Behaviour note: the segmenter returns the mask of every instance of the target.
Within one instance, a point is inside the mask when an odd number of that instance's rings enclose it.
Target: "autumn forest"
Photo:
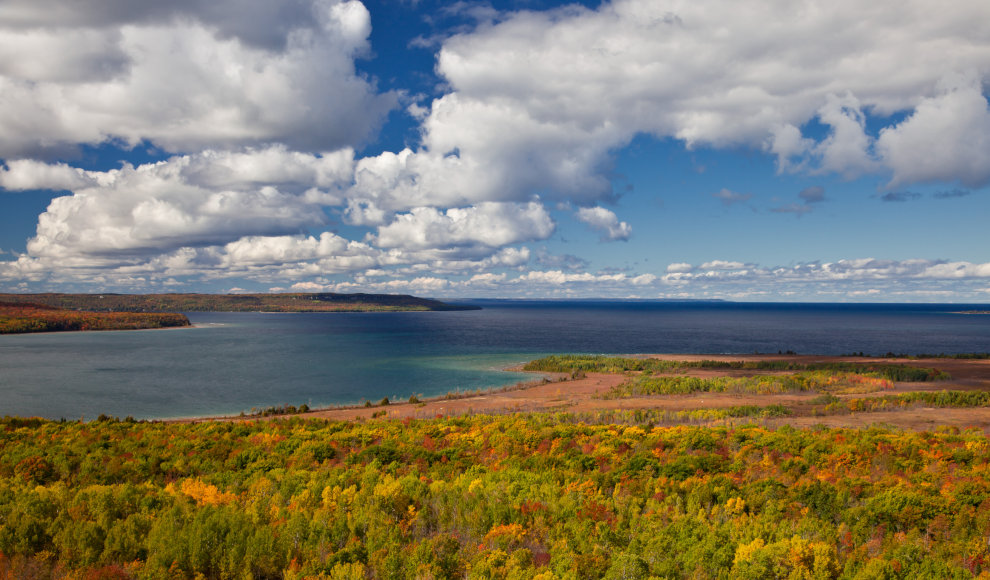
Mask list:
[[[661,427],[653,424],[587,424],[568,412],[337,421],[296,417],[270,421],[167,423],[102,418],[89,423],[8,418],[0,422],[0,569],[1,578],[156,579],[261,579],[468,578],[505,580],[695,578],[881,579],[990,577],[990,446],[982,429],[939,428],[918,432],[888,428],[850,429],[767,427],[754,424]]]

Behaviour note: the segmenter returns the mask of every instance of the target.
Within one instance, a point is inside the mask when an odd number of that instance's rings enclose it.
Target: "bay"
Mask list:
[[[220,415],[283,404],[319,406],[443,394],[450,391],[495,387],[530,379],[531,375],[499,370],[550,353],[632,354],[637,353],[763,353],[792,350],[799,353],[830,355],[852,352],[945,353],[990,351],[990,316],[954,314],[960,310],[987,310],[985,305],[786,304],[698,302],[514,301],[478,300],[481,311],[394,313],[186,313],[197,328],[148,331],[67,333],[0,336],[0,415],[93,418],[102,413],[148,419]]]

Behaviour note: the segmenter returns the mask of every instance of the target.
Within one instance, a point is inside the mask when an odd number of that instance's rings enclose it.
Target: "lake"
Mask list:
[[[46,418],[91,419],[102,413],[148,419],[228,414],[281,404],[320,406],[423,395],[501,386],[533,377],[499,370],[550,353],[749,353],[793,350],[801,354],[990,352],[990,315],[952,314],[957,310],[988,309],[987,305],[890,305],[636,302],[544,302],[477,300],[481,311],[384,313],[186,313],[196,328],[146,331],[90,332],[0,336],[0,415],[41,416]]]

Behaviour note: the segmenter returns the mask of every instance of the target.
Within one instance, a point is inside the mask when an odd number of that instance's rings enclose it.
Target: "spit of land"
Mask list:
[[[417,418],[479,414],[540,413],[566,413],[587,422],[718,425],[754,422],[773,427],[789,424],[795,427],[861,427],[883,425],[921,431],[941,426],[990,429],[990,360],[940,358],[912,360],[900,358],[847,356],[666,354],[662,355],[625,355],[642,360],[731,363],[734,367],[700,366],[678,368],[667,375],[681,380],[692,378],[701,380],[776,377],[783,379],[795,375],[793,370],[749,368],[764,363],[782,362],[795,368],[864,367],[879,371],[861,373],[867,376],[881,375],[886,368],[937,369],[942,379],[917,381],[886,381],[881,388],[792,391],[768,394],[734,391],[723,392],[701,391],[682,394],[631,394],[628,386],[644,376],[642,372],[534,372],[534,380],[503,389],[452,394],[421,401],[367,402],[368,406],[321,409],[295,414],[299,416],[340,420],[371,420]],[[276,412],[262,418],[278,417]],[[204,420],[185,418],[184,422]],[[236,420],[244,418],[215,418]]]

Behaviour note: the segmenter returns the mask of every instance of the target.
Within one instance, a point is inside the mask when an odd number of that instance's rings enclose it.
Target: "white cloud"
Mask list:
[[[307,281],[294,284],[289,289],[302,292],[321,292],[325,290],[326,286],[322,284],[318,284],[314,282]]]
[[[693,271],[694,267],[688,263],[672,263],[667,266],[665,271],[669,273],[687,273]]]
[[[892,301],[913,300],[980,302],[985,299],[983,286],[990,277],[990,263],[983,264],[922,259],[902,260],[877,260],[868,258],[825,263],[816,262],[784,267],[763,267],[749,263],[745,269],[725,269],[718,261],[707,263],[690,272],[669,272],[657,280],[656,287],[669,289],[665,295],[689,298],[719,298],[733,300],[763,299],[793,301],[833,301],[840,299]]]
[[[422,148],[367,161],[367,180],[358,180],[366,199],[377,208],[397,207],[404,200],[414,205],[458,206],[485,200],[523,200],[535,190],[551,200],[566,199],[583,206],[614,195],[606,175],[610,169],[609,154],[640,132],[679,139],[689,146],[765,146],[778,155],[781,171],[805,170],[851,177],[891,169],[903,175],[893,150],[879,161],[865,129],[865,110],[882,116],[923,106],[947,71],[990,70],[990,47],[977,23],[990,20],[990,6],[972,1],[944,11],[926,2],[907,4],[885,0],[866,9],[852,0],[817,3],[805,10],[768,0],[685,3],[673,1],[617,0],[592,10],[571,6],[547,12],[521,11],[445,40],[436,65],[451,91],[433,102],[424,120]],[[939,167],[920,175],[949,179],[979,174],[979,165],[938,157],[931,162]],[[967,146],[977,129],[935,123],[931,137]],[[830,135],[816,144],[796,128],[814,119],[830,127]],[[723,197],[726,204],[744,199]],[[924,108],[914,114],[928,117]]]
[[[491,247],[498,247],[522,242],[545,239],[554,233],[555,224],[541,203],[533,202],[525,204],[484,202],[472,207],[448,209],[445,213],[430,207],[414,208],[410,213],[397,215],[392,223],[378,228],[378,235],[368,237],[369,241],[382,248],[394,248],[399,247],[410,250],[435,249],[477,245]]]
[[[943,260],[916,259],[899,261],[867,259],[843,260],[833,263],[810,263],[789,267],[764,268],[754,264],[717,261],[708,262],[698,267],[697,272],[670,272],[662,278],[666,281],[731,281],[738,284],[773,282],[841,282],[871,280],[944,280],[990,278],[990,264],[975,264],[967,262],[950,262]]]
[[[753,268],[757,265],[748,263],[746,264],[740,262],[732,261],[715,260],[704,263],[697,268],[700,270],[740,270]]]
[[[600,240],[604,242],[621,240],[623,241],[628,240],[632,233],[632,227],[625,222],[620,222],[615,213],[607,209],[598,206],[589,208],[580,208],[575,214],[576,219],[587,224],[590,229],[600,232]]]
[[[26,159],[8,161],[6,170],[0,166],[0,187],[13,191],[18,191],[34,189],[67,190],[97,185],[92,173],[60,163],[50,165],[42,162]]]
[[[871,154],[872,139],[865,132],[866,118],[860,101],[849,91],[843,98],[830,94],[826,95],[826,104],[819,109],[817,115],[822,123],[831,126],[830,134],[812,149],[811,154],[819,159],[818,166],[814,173],[837,173],[848,179],[854,179],[865,173],[870,173],[878,168]]]
[[[0,185],[8,189],[70,189],[74,195],[56,199],[41,218],[27,255],[0,265],[0,277],[30,280],[84,278],[122,284],[149,284],[158,276],[237,276],[293,282],[334,273],[386,270],[428,288],[461,288],[437,276],[501,275],[490,270],[526,269],[530,250],[508,246],[549,238],[555,226],[545,207],[566,207],[608,241],[630,238],[631,227],[602,206],[616,200],[612,155],[640,133],[681,140],[687,147],[759,147],[777,156],[780,172],[834,173],[849,179],[869,173],[891,173],[890,189],[916,182],[957,180],[974,189],[990,181],[990,118],[981,83],[990,72],[990,47],[982,23],[990,21],[988,3],[965,2],[947,11],[925,0],[913,3],[880,0],[868,6],[849,0],[795,6],[770,0],[683,2],[676,0],[616,0],[591,10],[580,7],[483,15],[478,25],[442,40],[436,67],[446,93],[430,102],[403,99],[407,112],[421,122],[422,142],[413,149],[354,160],[354,151],[400,101],[396,93],[379,94],[372,80],[355,73],[354,60],[370,54],[368,11],[356,0],[238,0],[155,2],[144,0],[7,0],[0,10],[0,94]],[[132,146],[146,141],[161,149],[189,153],[158,164],[101,172],[36,162],[79,146],[109,142]],[[536,254],[543,274],[522,281],[486,279],[485,284],[515,284],[653,286],[642,276],[576,278],[584,268],[579,258]],[[754,264],[711,262],[695,270],[688,264],[670,264],[663,283],[760,278]],[[326,210],[353,226],[378,228],[361,243],[327,233],[310,237],[308,228],[329,226]],[[804,214],[825,197],[809,189],[771,211]],[[907,117],[873,138],[865,121],[896,113]],[[713,196],[726,205],[748,202],[754,195],[724,189]],[[829,128],[818,141],[801,134],[809,120]],[[910,192],[892,192],[880,199],[909,200]]]
[[[246,236],[274,236],[299,233],[303,228],[322,225],[326,222],[322,209],[325,196],[311,189],[298,195],[291,192],[316,183],[327,185],[349,178],[348,151],[323,157],[289,153],[276,147],[257,152],[260,163],[253,165],[244,161],[253,153],[234,154],[205,153],[137,167],[126,166],[107,172],[85,172],[86,183],[70,196],[56,198],[40,217],[36,237],[28,241],[28,253],[37,257],[98,257],[164,253],[186,247],[201,247],[227,244]],[[39,170],[31,173],[33,183],[22,173],[22,187],[53,186],[51,175]],[[293,182],[293,172],[306,174],[304,182]],[[62,165],[53,166],[53,174],[69,174]],[[238,165],[251,165],[251,170],[242,170]],[[283,163],[269,163],[279,158]]]
[[[484,274],[478,274],[473,276],[468,282],[469,285],[485,284],[494,287],[496,283],[504,281],[507,278],[505,273],[500,274],[486,273]]]
[[[106,21],[92,21],[87,11],[60,5],[47,11],[16,2],[15,8],[4,2],[5,17],[0,19],[0,45],[11,48],[0,52],[0,157],[11,158],[71,150],[78,143],[98,144],[117,139],[133,146],[145,139],[169,151],[192,151],[279,142],[294,148],[330,150],[358,144],[374,132],[389,110],[398,105],[395,93],[378,95],[374,86],[355,73],[354,58],[369,51],[370,16],[360,1],[321,0],[314,2],[251,3],[259,6],[237,6],[235,2],[155,9],[140,5],[124,7]],[[257,17],[286,7],[275,21],[253,21],[231,28],[222,22]]]
[[[884,161],[894,172],[888,187],[896,187],[908,183],[958,180],[968,187],[979,187],[990,182],[990,111],[978,77],[974,74],[964,75],[949,75],[939,83],[936,96],[923,99],[909,118],[896,126],[883,129],[877,142],[877,147]]]
[[[317,259],[352,257],[377,257],[381,253],[364,244],[347,240],[329,232],[323,232],[318,239],[312,236],[277,236],[263,237],[255,236],[241,238],[224,246],[222,256],[224,266],[233,267],[255,265],[279,265]]]

